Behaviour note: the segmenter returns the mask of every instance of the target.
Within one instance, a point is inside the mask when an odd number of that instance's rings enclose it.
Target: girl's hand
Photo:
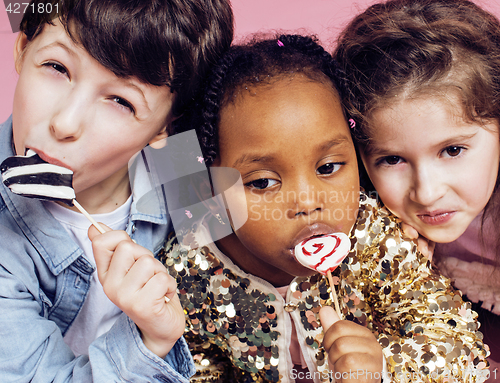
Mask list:
[[[319,313],[321,322],[325,335],[323,341],[323,346],[327,352],[331,373],[331,377],[338,383],[349,383],[353,382],[362,383],[380,383],[381,381],[384,359],[381,347],[377,340],[370,330],[353,322],[345,320],[340,320],[337,314],[332,307],[327,306],[322,308]]]
[[[419,235],[418,231],[411,226],[403,222],[401,226],[404,235],[410,239],[416,240],[418,250],[426,257],[431,261],[432,261],[435,246],[435,242],[431,241],[424,237]]]
[[[183,334],[185,326],[185,316],[176,292],[177,285],[175,281],[168,273],[166,268],[156,259],[150,251],[133,242],[125,231],[114,231],[103,225],[107,232],[101,235],[92,225],[89,229],[88,234],[92,244],[99,279],[108,298],[127,315],[139,328],[145,346],[161,358],[165,357],[177,341]],[[166,296],[170,300],[167,304]]]

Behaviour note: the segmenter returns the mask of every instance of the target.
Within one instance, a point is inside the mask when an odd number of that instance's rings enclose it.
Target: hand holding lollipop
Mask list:
[[[76,196],[72,186],[73,172],[66,168],[48,163],[43,160],[32,150],[29,149],[26,156],[13,156],[4,160],[0,166],[3,183],[14,193],[25,197],[62,202],[68,205],[77,207],[100,233],[103,234],[107,231],[93,219],[90,215],[76,200]],[[168,303],[170,300],[166,295],[164,300]]]
[[[351,245],[349,238],[345,233],[335,233],[317,237],[313,237],[303,241],[295,247],[295,256],[298,262],[304,266],[327,276],[329,281],[337,314],[341,317],[340,309],[331,273],[343,260],[349,253]]]

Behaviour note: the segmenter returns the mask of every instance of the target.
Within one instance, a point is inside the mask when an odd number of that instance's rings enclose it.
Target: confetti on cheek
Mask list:
[[[199,163],[203,163],[204,162],[204,158],[202,156],[198,156],[197,159]]]
[[[185,212],[186,216],[190,219],[192,218],[192,214],[189,210],[185,210]]]

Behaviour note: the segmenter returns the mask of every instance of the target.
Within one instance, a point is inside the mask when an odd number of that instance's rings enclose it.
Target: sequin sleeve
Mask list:
[[[374,200],[362,195],[360,216],[350,236],[355,249],[342,265],[340,272],[341,293],[344,297],[343,312],[346,318],[367,326],[375,333],[386,357],[389,372],[394,382],[484,382],[489,373],[487,360],[488,348],[483,344],[476,313],[471,310],[470,303],[463,302],[460,292],[453,289],[448,279],[432,269],[429,261],[418,252],[414,242],[403,239],[398,220],[384,209],[380,209]]]

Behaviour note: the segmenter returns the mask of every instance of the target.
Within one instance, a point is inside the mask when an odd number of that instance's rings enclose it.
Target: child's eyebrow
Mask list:
[[[48,50],[57,47],[61,48],[66,51],[69,55],[74,56],[77,54],[65,44],[59,41],[55,41],[43,47],[38,50],[38,53],[43,52],[46,50]]]
[[[467,141],[473,138],[477,133],[477,132],[469,134],[465,134],[454,136],[439,142],[436,144],[432,145],[432,149],[440,149],[445,147],[454,145],[458,145]],[[368,143],[367,145],[363,146],[364,155],[369,156],[383,156],[396,155],[398,154],[398,150],[382,148],[372,143]]]
[[[245,167],[255,163],[267,163],[272,162],[276,158],[272,155],[261,155],[243,154],[233,163],[232,167],[235,168],[239,166]],[[318,148],[318,152],[322,152],[330,149],[336,146],[341,146],[350,143],[349,137],[345,136],[340,136],[340,137],[330,140],[322,144]]]
[[[231,167],[235,168],[238,166],[249,166],[254,163],[259,163],[263,162],[264,163],[272,162],[275,158],[274,156],[270,155],[254,155],[244,154],[236,160]]]
[[[445,140],[433,146],[438,147],[443,147],[460,144],[459,143],[467,141],[473,138],[477,133],[478,132],[474,132],[474,133],[455,136]]]
[[[330,140],[322,144],[318,147],[318,151],[324,151],[332,148],[336,146],[341,146],[346,144],[350,144],[350,139],[346,136],[342,135],[338,137]]]

